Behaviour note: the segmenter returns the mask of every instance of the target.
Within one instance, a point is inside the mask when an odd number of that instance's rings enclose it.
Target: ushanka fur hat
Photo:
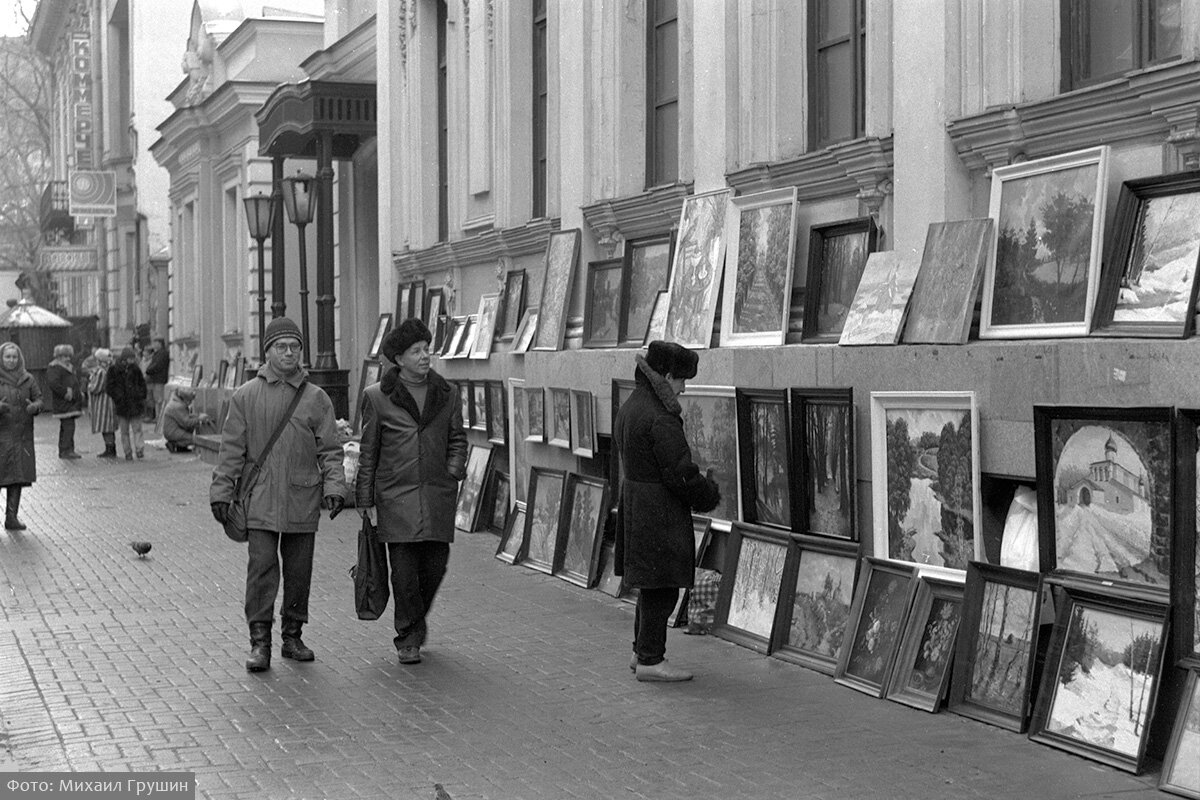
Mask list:
[[[698,354],[676,343],[657,340],[652,342],[648,345],[646,364],[653,370],[664,377],[668,375],[676,379],[690,379],[696,377],[699,359]]]
[[[424,341],[428,344],[432,342],[432,335],[426,324],[417,318],[411,318],[404,321],[385,336],[380,346],[380,352],[389,359],[393,360],[404,353],[417,342]]]

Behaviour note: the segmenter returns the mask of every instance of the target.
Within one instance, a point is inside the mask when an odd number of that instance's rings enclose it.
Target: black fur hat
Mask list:
[[[433,338],[431,333],[425,323],[416,318],[410,318],[388,332],[380,346],[380,352],[390,360],[394,360],[398,356],[404,353],[414,344],[420,341],[431,343]]]
[[[696,377],[699,359],[698,354],[676,343],[657,340],[649,343],[646,359],[647,365],[653,370],[664,377],[668,375],[677,379],[690,379]]]

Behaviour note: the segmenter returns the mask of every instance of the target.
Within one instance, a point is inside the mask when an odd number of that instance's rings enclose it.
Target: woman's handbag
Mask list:
[[[248,542],[247,508],[250,492],[260,473],[265,460],[295,411],[306,388],[307,381],[303,381],[299,386],[287,410],[274,430],[263,451],[259,456],[234,484],[234,499],[229,503],[223,528],[228,538],[236,542],[243,543]]]
[[[390,595],[388,564],[386,546],[378,540],[375,526],[364,516],[358,539],[358,561],[349,571],[354,583],[356,612],[359,619],[366,620],[378,619],[386,609]]]

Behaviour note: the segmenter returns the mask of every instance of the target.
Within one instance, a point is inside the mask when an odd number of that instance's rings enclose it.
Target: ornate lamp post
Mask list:
[[[243,198],[250,236],[256,241],[258,250],[258,334],[260,349],[260,363],[265,362],[265,353],[263,349],[263,341],[265,337],[265,283],[264,240],[271,237],[275,206],[270,196],[266,196],[260,191],[256,196]]]
[[[313,221],[317,202],[317,198],[313,191],[315,187],[315,180],[312,176],[299,172],[294,176],[282,180],[283,203],[289,220],[298,227],[299,237],[300,287],[299,291],[301,304],[301,329],[303,337],[303,363],[306,368],[311,365],[310,350],[308,291],[305,227]]]

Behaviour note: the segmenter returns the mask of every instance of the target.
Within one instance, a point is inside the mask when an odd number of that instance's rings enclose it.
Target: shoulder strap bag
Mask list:
[[[264,449],[260,455],[244,473],[235,485],[234,499],[229,505],[224,526],[227,537],[236,542],[243,543],[248,542],[247,513],[246,505],[251,490],[259,475],[266,459],[284,429],[294,414],[307,385],[307,381],[302,381],[297,390],[288,408],[274,430]]]

